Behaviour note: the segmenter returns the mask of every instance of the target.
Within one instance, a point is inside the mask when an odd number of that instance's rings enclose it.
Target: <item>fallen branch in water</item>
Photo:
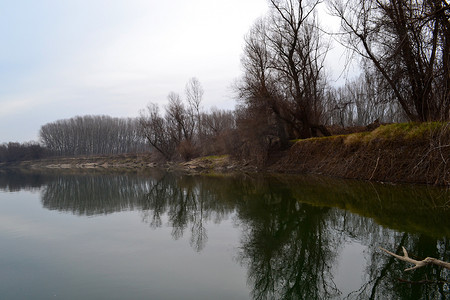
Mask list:
[[[409,257],[407,252],[405,248],[403,247],[402,247],[404,255],[405,256],[401,256],[391,252],[381,247],[380,248],[381,250],[392,256],[393,256],[398,259],[415,265],[414,267],[408,268],[404,271],[408,271],[420,268],[427,265],[432,264],[443,267],[447,269],[450,269],[450,263],[439,260],[435,258],[428,257],[421,261],[415,260]]]

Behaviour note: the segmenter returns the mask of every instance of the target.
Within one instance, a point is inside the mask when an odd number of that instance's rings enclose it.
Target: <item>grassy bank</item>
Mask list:
[[[414,123],[394,124],[382,126],[371,132],[365,132],[346,135],[309,139],[297,141],[291,148],[288,153],[271,167],[272,171],[279,172],[324,174],[338,177],[393,182],[423,183],[441,185],[450,185],[450,123],[432,122],[434,123]]]

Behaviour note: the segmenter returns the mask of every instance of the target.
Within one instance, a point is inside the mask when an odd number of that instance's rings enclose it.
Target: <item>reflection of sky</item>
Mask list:
[[[233,251],[238,241],[238,230],[232,226],[232,220],[225,220],[218,224],[210,223],[205,225],[208,232],[208,243],[200,254],[193,250],[189,244],[190,232],[186,232],[183,238],[175,241],[171,235],[172,229],[167,226],[167,217],[164,216],[162,227],[155,230],[141,221],[141,214],[137,211],[116,213],[105,216],[83,217],[42,209],[38,194],[19,192],[19,193],[0,193],[0,294],[7,299],[48,299],[54,296],[65,299],[244,299],[248,297],[244,270],[237,264],[233,263]]]
[[[363,285],[363,273],[366,266],[366,261],[364,257],[364,251],[368,248],[355,240],[349,240],[343,244],[342,249],[336,260],[337,267],[337,271],[334,275],[336,287],[342,292],[341,296],[346,296],[353,292],[358,290]]]

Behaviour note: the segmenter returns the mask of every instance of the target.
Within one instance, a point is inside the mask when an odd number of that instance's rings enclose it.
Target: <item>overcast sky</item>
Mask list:
[[[109,115],[115,117],[136,117],[149,102],[165,104],[168,93],[172,91],[183,94],[186,82],[192,77],[197,77],[205,89],[203,106],[207,109],[213,106],[220,108],[233,109],[235,104],[230,86],[241,75],[240,59],[243,47],[243,38],[255,20],[267,13],[267,0],[173,0],[169,1],[153,0],[0,0],[0,142],[37,140],[40,127],[46,123],[79,115]]]

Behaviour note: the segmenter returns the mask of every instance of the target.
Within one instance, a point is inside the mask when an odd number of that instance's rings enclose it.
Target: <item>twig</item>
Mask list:
[[[408,268],[404,271],[408,271],[420,268],[427,265],[432,264],[443,267],[447,269],[450,269],[450,263],[439,260],[435,258],[428,257],[421,261],[415,260],[409,257],[407,252],[405,248],[403,247],[402,247],[404,255],[405,256],[401,256],[391,252],[381,247],[379,247],[381,250],[392,256],[393,256],[398,259],[415,265],[414,267]]]
[[[370,178],[368,179],[371,180],[372,180],[373,176],[374,176],[375,172],[377,169],[380,157],[379,155],[377,158],[377,159],[375,167]]]

